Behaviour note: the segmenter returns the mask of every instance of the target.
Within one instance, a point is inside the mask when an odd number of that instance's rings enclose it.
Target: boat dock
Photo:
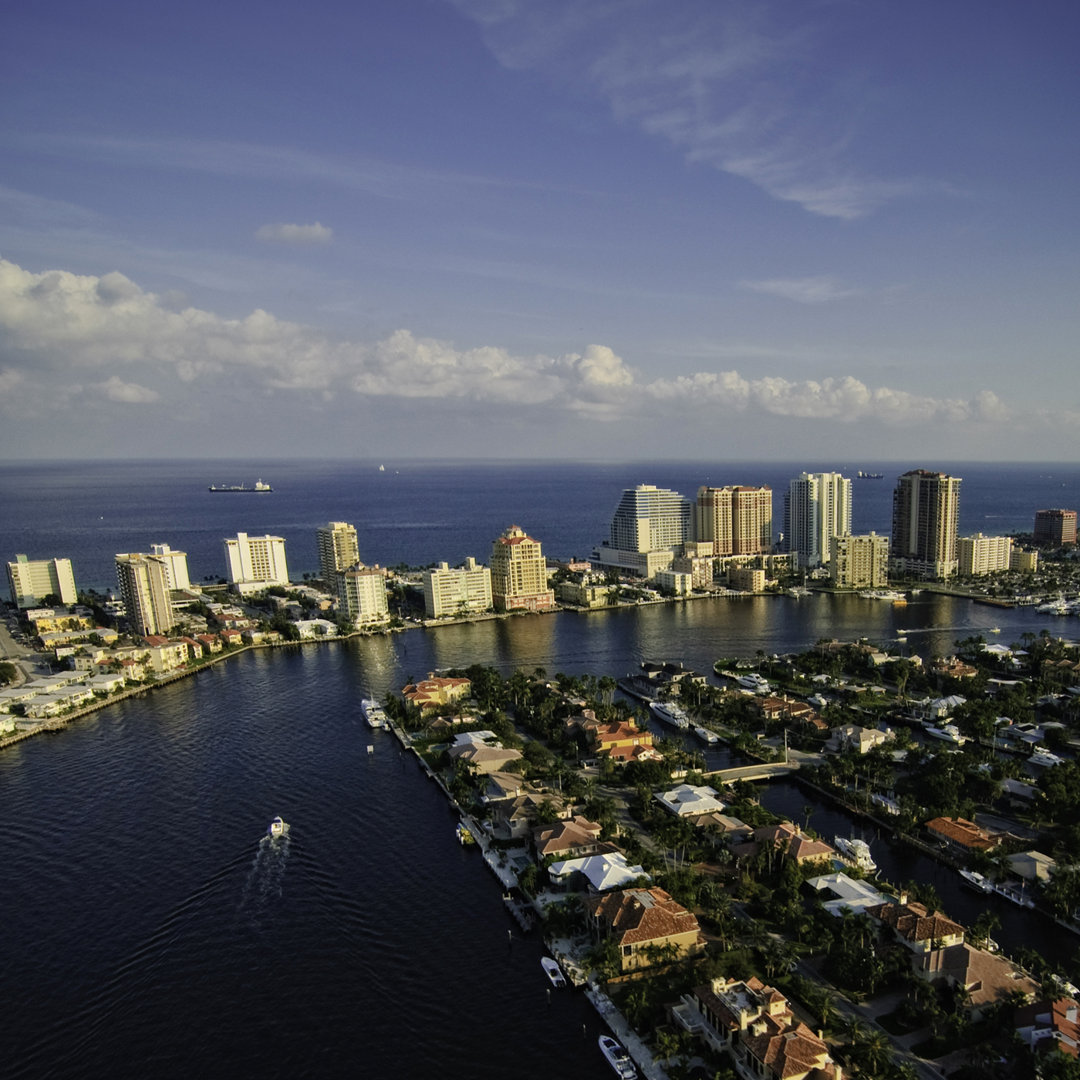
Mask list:
[[[655,1061],[651,1052],[610,998],[595,984],[590,984],[584,993],[615,1036],[626,1049],[637,1067],[641,1076],[649,1080],[668,1080],[667,1074],[659,1062]]]

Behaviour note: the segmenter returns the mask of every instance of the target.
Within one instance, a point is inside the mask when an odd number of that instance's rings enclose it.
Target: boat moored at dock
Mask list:
[[[671,702],[650,702],[650,709],[658,719],[675,727],[684,730],[689,729],[690,725],[688,714],[679,706]]]
[[[638,1075],[636,1066],[625,1048],[613,1037],[606,1035],[600,1035],[598,1042],[601,1051],[617,1076],[626,1080],[634,1080]]]
[[[362,715],[370,728],[375,729],[385,728],[388,723],[388,718],[380,703],[376,699],[366,698],[361,700],[360,707]]]
[[[834,840],[834,846],[840,854],[842,859],[855,867],[868,873],[872,873],[877,870],[877,866],[871,855],[869,845],[861,839],[836,836]]]
[[[554,959],[547,957],[541,957],[541,964],[549,980],[555,988],[567,988],[567,982],[559,965]]]

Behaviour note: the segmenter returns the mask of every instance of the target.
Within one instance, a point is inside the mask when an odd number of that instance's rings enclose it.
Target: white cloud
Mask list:
[[[282,243],[301,246],[329,245],[333,238],[333,230],[317,221],[311,224],[292,224],[284,223],[264,224],[256,230],[255,236],[259,241]]]
[[[237,320],[189,306],[177,312],[118,272],[98,277],[53,271],[35,274],[0,258],[0,408],[12,414],[54,414],[73,405],[83,387],[122,405],[175,404],[193,392],[216,400],[228,391],[248,402],[253,395],[293,394],[348,408],[350,394],[406,404],[436,399],[443,414],[485,404],[538,417],[568,415],[594,420],[699,424],[738,414],[848,423],[863,421],[898,426],[997,424],[1019,420],[990,389],[978,389],[971,399],[939,399],[889,387],[872,387],[851,375],[795,381],[768,375],[749,378],[736,370],[705,371],[646,381],[609,346],[597,344],[561,356],[517,355],[496,345],[466,348],[401,329],[376,342],[336,340],[308,326],[283,320],[260,308]],[[294,413],[299,401],[287,398],[279,414]],[[1077,417],[1063,414],[1061,422],[1075,425]]]
[[[751,182],[779,200],[794,202],[813,214],[844,219],[858,218],[925,185],[919,181],[883,179],[857,167],[853,120],[867,105],[861,57],[825,81],[813,59],[823,53],[824,34],[836,32],[815,6],[721,5],[709,0],[688,0],[678,5],[652,0],[629,4],[554,0],[541,4],[486,0],[450,0],[466,16],[476,21],[491,52],[507,68],[535,70],[554,82],[595,91],[608,103],[616,119],[669,142],[688,158]]]
[[[774,279],[755,281],[744,281],[739,284],[745,289],[776,296],[806,304],[817,304],[839,299],[860,295],[860,290],[846,287],[830,276],[813,276],[796,279]]]

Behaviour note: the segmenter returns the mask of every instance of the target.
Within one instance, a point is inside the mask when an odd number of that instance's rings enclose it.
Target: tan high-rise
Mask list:
[[[497,610],[508,611],[516,610],[539,611],[553,610],[556,606],[554,592],[547,586],[547,568],[540,544],[516,525],[511,525],[493,544],[491,563],[491,583],[494,606]]]
[[[772,489],[767,487],[732,486],[717,488],[702,486],[698,491],[694,510],[695,538],[698,543],[712,544],[714,556],[766,554],[772,550]]]

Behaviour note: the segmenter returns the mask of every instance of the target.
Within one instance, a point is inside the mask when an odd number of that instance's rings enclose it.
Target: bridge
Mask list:
[[[787,762],[762,763],[746,766],[723,769],[703,774],[705,778],[714,778],[723,783],[732,783],[739,780],[761,780],[784,775],[798,769],[799,764],[796,760]]]

